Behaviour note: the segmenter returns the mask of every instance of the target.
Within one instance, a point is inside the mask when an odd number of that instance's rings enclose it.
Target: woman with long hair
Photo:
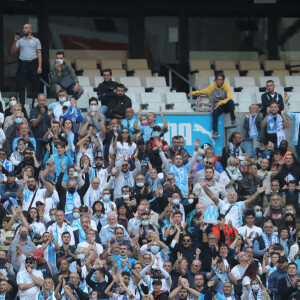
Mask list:
[[[242,299],[244,299],[243,296],[245,296],[251,288],[251,280],[257,278],[260,283],[261,287],[265,290],[265,288],[262,284],[259,275],[258,277],[259,270],[259,266],[257,262],[255,261],[251,263],[250,263],[244,274],[242,281],[242,286],[243,292]]]
[[[124,152],[126,156],[130,156],[134,154],[136,148],[136,144],[133,142],[131,140],[130,134],[128,129],[127,128],[123,128],[121,132],[121,136],[119,138],[118,136],[117,147],[117,151],[116,156],[122,157]]]
[[[95,222],[97,227],[97,229],[100,233],[101,228],[106,225],[108,224],[107,218],[105,212],[105,208],[103,204],[100,200],[98,200],[93,203],[92,208],[93,213],[92,218]]]
[[[126,204],[125,203],[121,203],[117,206],[118,220],[118,224],[122,225],[127,230],[128,223],[129,221],[127,215],[128,208]]]
[[[296,239],[295,243],[291,246],[288,258],[291,262],[293,262],[300,257],[299,254],[300,246],[300,228],[298,228],[295,233]]]

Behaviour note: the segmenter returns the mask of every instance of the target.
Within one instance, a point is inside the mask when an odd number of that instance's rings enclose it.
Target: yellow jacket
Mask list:
[[[194,91],[193,90],[192,95],[198,96],[202,94],[208,95],[215,89],[219,90],[224,89],[225,89],[227,97],[223,100],[218,101],[217,104],[220,105],[226,104],[228,101],[232,99],[232,96],[229,85],[225,82],[224,82],[222,86],[223,87],[218,88],[216,83],[213,84],[202,90]]]

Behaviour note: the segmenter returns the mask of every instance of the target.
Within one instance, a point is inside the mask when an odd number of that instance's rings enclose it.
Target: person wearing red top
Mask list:
[[[225,224],[225,216],[222,214],[220,214],[217,219],[218,223],[213,227],[212,228],[212,232],[215,233],[218,237],[219,244],[220,243],[224,242],[229,246],[230,246],[232,242],[232,241],[238,233],[237,229],[234,228],[231,223],[228,225]]]

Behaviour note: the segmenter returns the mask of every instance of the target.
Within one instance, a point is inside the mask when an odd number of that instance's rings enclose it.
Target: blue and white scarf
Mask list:
[[[255,299],[253,297],[253,293],[251,288],[248,292],[248,299],[250,300]],[[259,289],[257,293],[256,299],[259,300],[261,300],[261,289]]]
[[[41,291],[38,296],[38,300],[43,300],[44,299],[45,291]],[[48,294],[48,298],[46,299],[53,299],[53,292],[51,289]]]
[[[55,265],[56,263],[56,256],[54,248],[54,243],[51,241],[48,247],[48,258],[49,262],[50,262]]]
[[[225,279],[224,273],[223,275],[220,270],[213,265],[211,265],[211,267],[220,281],[223,283],[227,282],[226,281],[226,277]]]
[[[80,204],[80,197],[78,193],[76,192],[72,194],[68,192],[67,192],[66,196],[65,213],[66,215],[71,214],[72,214],[74,207],[76,207],[76,201],[78,204],[78,198]]]
[[[249,120],[249,137],[252,138],[258,138],[258,131],[256,125],[256,120],[257,114],[253,114],[255,115],[253,117],[250,113]]]
[[[280,237],[280,243],[283,247],[285,252],[285,256],[287,257],[289,253],[289,249],[287,244],[288,240],[288,239],[285,241],[283,241]]]
[[[267,133],[270,134],[276,134],[277,136],[277,147],[279,147],[280,142],[286,138],[285,135],[283,118],[282,117],[280,114],[277,114],[276,121],[276,123],[272,114],[270,114],[267,121]]]
[[[57,242],[58,242],[59,235],[57,225],[56,223],[56,229],[54,233],[54,237]],[[64,228],[63,232],[68,232],[67,224],[65,223],[63,224]]]
[[[85,231],[81,228],[78,228],[79,234],[79,243],[86,241],[86,235]]]
[[[125,185],[126,185],[130,187],[132,187],[132,184],[130,178],[130,171],[125,172],[127,173],[123,172],[122,172],[124,179],[123,187]]]
[[[263,232],[262,234],[262,238],[263,238],[266,249],[268,249],[270,245],[270,243],[267,235],[265,235],[267,234]],[[279,243],[278,237],[273,233],[271,235],[271,244]]]

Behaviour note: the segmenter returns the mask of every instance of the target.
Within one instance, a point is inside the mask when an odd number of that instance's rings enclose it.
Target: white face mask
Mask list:
[[[90,109],[92,112],[97,111],[97,109],[98,107],[94,105],[92,105],[91,104]]]
[[[252,290],[257,291],[259,290],[260,286],[259,284],[253,284],[252,286]]]
[[[189,200],[188,198],[188,203],[191,204],[193,203],[194,199],[190,198]]]
[[[130,195],[128,195],[122,194],[122,198],[126,200],[129,199]]]
[[[14,100],[9,101],[11,102],[11,106],[15,106],[17,102]]]

